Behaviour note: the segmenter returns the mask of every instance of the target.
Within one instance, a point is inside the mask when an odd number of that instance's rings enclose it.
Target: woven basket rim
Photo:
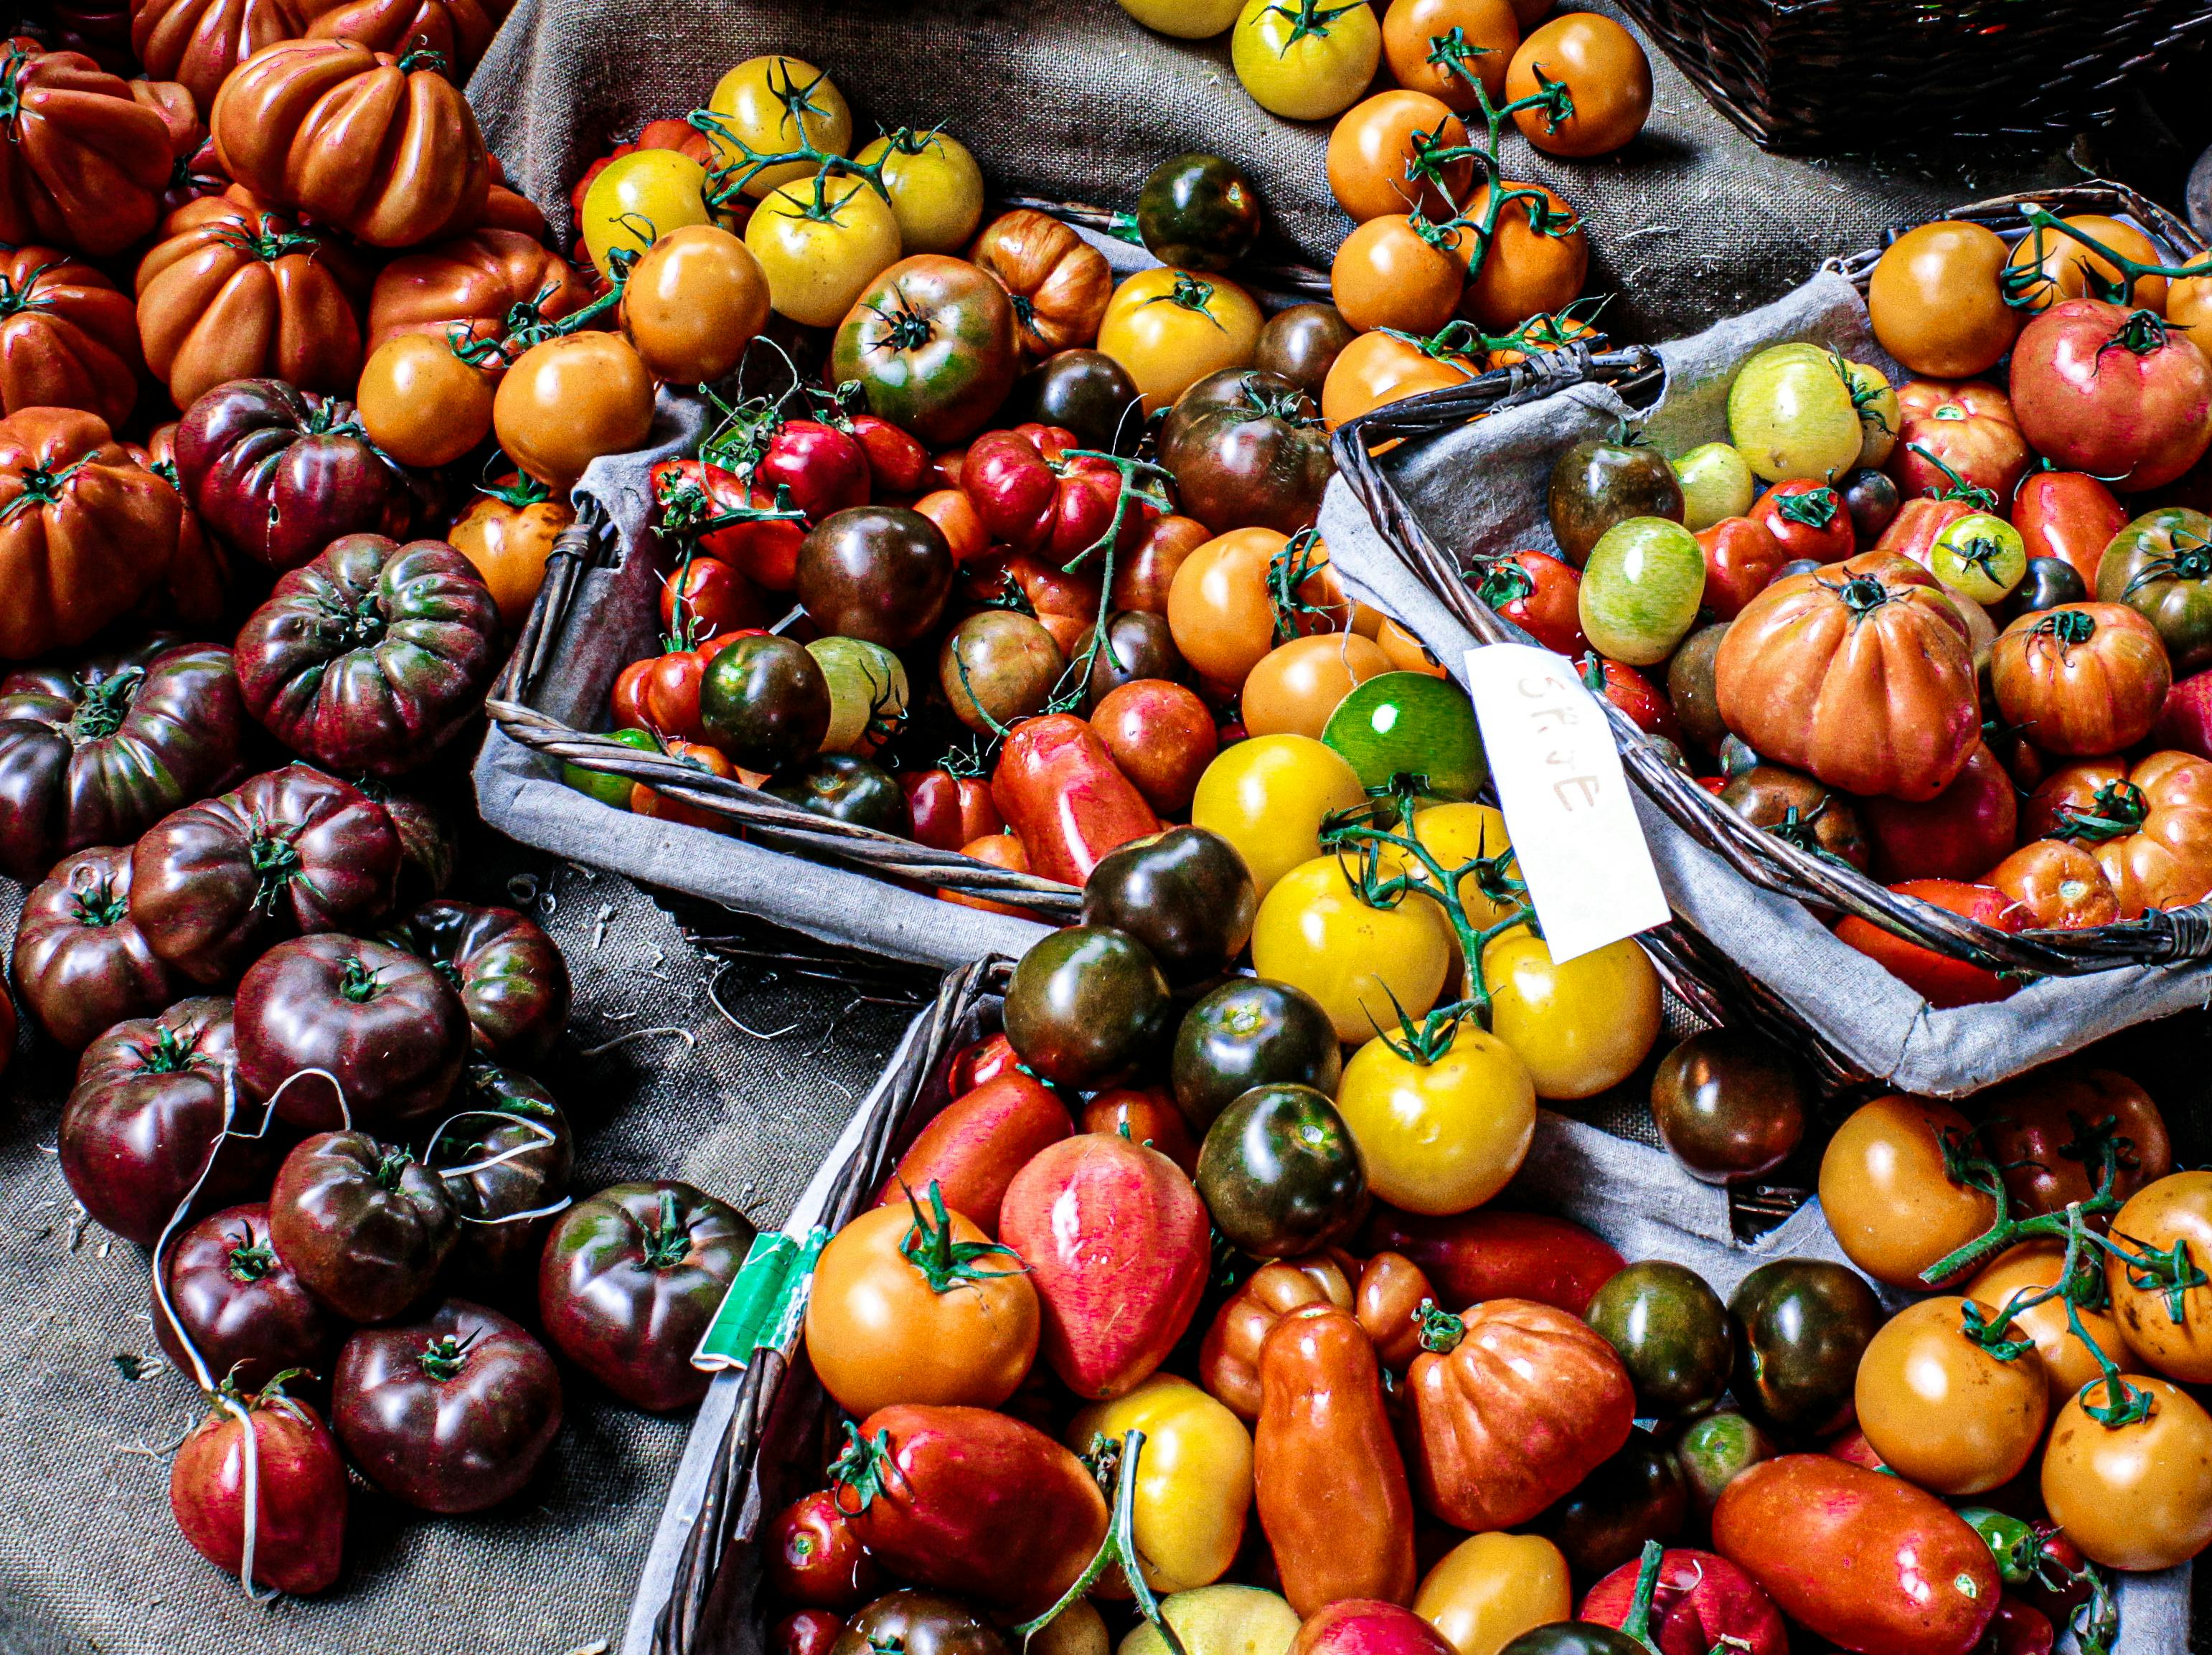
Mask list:
[[[1780,895],[1856,915],[1894,935],[1949,957],[1994,968],[2045,976],[2068,976],[2212,957],[2212,900],[2087,931],[2005,932],[1883,887],[1867,874],[1806,851],[1751,825],[1666,760],[1650,737],[1603,697],[1600,698],[1626,766],[1645,795],[1700,846],[1720,855],[1747,881]],[[1386,545],[1469,631],[1486,642],[1535,642],[1527,633],[1474,597],[1454,557],[1431,539],[1370,451],[1376,443],[1431,439],[1477,415],[1541,399],[1584,382],[1609,385],[1627,397],[1664,389],[1658,357],[1644,347],[1605,351],[1580,342],[1559,352],[1375,410],[1340,426],[1332,442],[1339,470],[1362,502]],[[2094,180],[1966,203],[1923,222],[1959,217],[2025,234],[2019,208],[2031,203],[2058,212],[2126,213],[2184,259],[2203,256],[2207,246],[2184,221],[2123,184]],[[1881,247],[1827,261],[1820,268],[1845,276],[1863,292]],[[1900,225],[1883,246],[1911,227]]]

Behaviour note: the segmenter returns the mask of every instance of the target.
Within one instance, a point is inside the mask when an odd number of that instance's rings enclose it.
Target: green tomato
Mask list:
[[[904,664],[890,649],[865,640],[834,635],[815,640],[805,646],[820,667],[830,690],[831,724],[819,750],[828,754],[871,754],[907,718],[910,688]]]
[[[1469,698],[1455,683],[1421,673],[1401,671],[1379,674],[1355,687],[1330,715],[1321,736],[1323,743],[1346,758],[1366,788],[1385,788],[1400,773],[1421,777],[1420,793],[1455,802],[1471,800],[1487,776],[1487,764]]]
[[[612,809],[628,811],[634,783],[629,777],[594,770],[574,764],[563,764],[561,777],[564,785]],[[652,731],[638,729],[624,729],[607,732],[610,739],[642,752],[659,753],[664,750],[659,738]]]
[[[1901,409],[1895,391],[1881,371],[1865,363],[1844,363],[1861,424],[1862,445],[1856,464],[1858,468],[1880,469],[1893,450],[1902,425]]]
[[[2025,543],[2018,529],[1993,514],[1974,512],[1946,525],[1931,545],[1929,561],[1930,570],[1945,586],[1984,605],[1994,604],[2009,595],[2025,576],[2027,562]]]
[[[1635,667],[1663,662],[1695,622],[1704,589],[1705,566],[1702,550],[1690,530],[1667,518],[1632,518],[1608,530],[1592,549],[1578,591],[1578,614],[1585,635],[1601,654]]]
[[[1850,386],[1834,356],[1808,344],[1775,346],[1753,357],[1740,371],[1729,393],[1728,413],[1730,439],[1758,476],[1771,482],[1802,479],[1831,481],[1858,464],[1865,437]]]
[[[1300,1628],[1300,1617],[1281,1596],[1256,1587],[1231,1584],[1219,1584],[1170,1595],[1160,1603],[1164,1619],[1174,1628],[1188,1655],[1286,1655]],[[1117,1655],[1167,1655],[1167,1642],[1148,1622],[1141,1622],[1121,1641]]]
[[[1685,500],[1685,525],[1696,534],[1727,518],[1746,515],[1753,502],[1756,482],[1750,466],[1740,452],[1725,441],[1704,444],[1682,456],[1674,464]]]

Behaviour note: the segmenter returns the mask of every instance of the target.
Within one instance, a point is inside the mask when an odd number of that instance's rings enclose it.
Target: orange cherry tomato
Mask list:
[[[1340,206],[1357,222],[1418,210],[1437,223],[1450,218],[1472,179],[1473,160],[1464,158],[1443,166],[1438,177],[1415,176],[1415,167],[1425,149],[1461,149],[1468,144],[1466,128],[1446,102],[1425,92],[1400,88],[1374,94],[1340,117],[1332,130],[1326,157],[1327,180]]]
[[[1965,1298],[1941,1296],[1911,1304],[1878,1331],[1862,1355],[1856,1374],[1854,1406],[1868,1444],[1895,1474],[1935,1494],[1956,1497],[1985,1493],[2011,1480],[2025,1468],[2038,1445],[2051,1405],[2041,1356],[2032,1350],[2004,1361],[1964,1333]],[[2016,1324],[2005,1330],[2009,1337],[2026,1337]],[[1980,1309],[1989,1318],[1999,1308],[1984,1304]]]
[[[720,379],[737,367],[751,342],[767,324],[770,308],[768,281],[757,258],[741,238],[714,224],[681,226],[662,235],[635,264],[625,283],[619,311],[623,330],[653,378],[689,386]]]
[[[2054,1411],[2102,1373],[2094,1354],[2071,1329],[2063,1301],[2054,1298],[2016,1312],[2010,1319],[2024,1337],[2033,1340],[2043,1363]],[[2039,1293],[2059,1282],[2064,1265],[2065,1246],[2054,1239],[2029,1241],[2007,1250],[1972,1279],[1966,1295],[1989,1307],[1992,1319],[2018,1295]],[[2077,1307],[2075,1313],[2098,1348],[2117,1361],[2124,1349],[2118,1325],[2109,1309]]]
[[[520,627],[544,583],[546,564],[556,537],[574,522],[574,512],[567,503],[549,499],[510,499],[479,493],[447,534],[448,542],[473,564],[493,593],[504,627],[512,637]],[[516,490],[520,481],[511,475],[501,484],[503,490]]]
[[[392,338],[378,348],[362,371],[356,402],[361,421],[373,442],[403,464],[428,468],[451,464],[478,445],[492,427],[494,390],[488,374],[456,356],[442,335],[408,334]]]
[[[1887,1095],[1871,1100],[1846,1118],[1830,1142],[1819,1170],[1819,1191],[1824,1211],[1844,1252],[1859,1269],[1887,1285],[1915,1290],[1943,1284],[1922,1282],[1921,1272],[1986,1231],[1996,1220],[1996,1202],[1988,1192],[1954,1181],[1947,1169],[1947,1147],[1968,1152],[1975,1143],[1972,1130],[1960,1112],[1943,1103]]]
[[[2031,315],[2063,299],[2106,296],[2099,284],[2119,280],[2120,269],[2067,230],[2075,230],[2127,258],[2154,265],[2167,263],[2143,232],[2101,214],[2062,217],[2063,229],[2052,230],[2033,226],[2013,248],[2006,264],[2013,272],[2035,272],[2020,295]],[[2146,276],[2135,280],[2131,297],[2123,302],[2156,312],[2163,309],[2169,284],[2163,276]]]
[[[493,423],[501,447],[522,470],[559,494],[572,488],[592,458],[640,448],[653,424],[653,382],[635,349],[616,334],[588,331],[543,342],[523,354],[503,379],[494,401]]]
[[[1438,231],[1400,212],[1371,218],[1357,227],[1340,246],[1331,270],[1332,298],[1346,323],[1362,332],[1387,328],[1424,336],[1437,331],[1452,318],[1465,284],[1466,265],[1462,250],[1472,239],[1464,230]]]
[[[1375,409],[1430,391],[1467,383],[1483,371],[1481,363],[1462,355],[1431,355],[1415,345],[1385,333],[1373,332],[1354,338],[1336,358],[1324,382],[1322,401],[1324,424],[1331,430]]]
[[[2109,1406],[2108,1387],[2095,1385],[2066,1403],[2053,1424],[2040,1475],[2040,1489],[2051,1516],[2090,1561],[2130,1572],[2154,1572],[2175,1567],[2204,1551],[2212,1537],[2212,1416],[2184,1390],[2167,1379],[2128,1373],[2125,1384],[2149,1401],[2148,1418],[2113,1429],[2087,1414],[2087,1405]]]
[[[1449,676],[1448,671],[1415,634],[1394,619],[1386,616],[1382,619],[1375,640],[1394,670],[1414,671],[1441,678]]]
[[[2042,839],[2015,851],[1987,876],[1986,882],[2021,904],[2032,915],[2032,929],[2091,930],[2116,921],[2119,917],[2119,901],[2102,866],[2089,852],[2067,840]]]
[[[1562,310],[1580,294],[1587,275],[1589,246],[1577,215],[1556,194],[1542,185],[1508,180],[1491,242],[1464,294],[1460,312],[1487,332],[1501,333],[1534,316]],[[1469,205],[1467,216],[1479,223],[1485,216],[1489,189],[1484,185]]]
[[[1240,703],[1247,731],[1250,735],[1297,734],[1319,739],[1331,713],[1357,684],[1390,669],[1389,660],[1378,646],[1353,632],[1297,638],[1274,649],[1256,664],[1244,681]]]
[[[729,832],[732,825],[727,818],[655,791],[641,780],[633,783],[629,809],[634,814],[718,832]],[[727,779],[738,779],[740,773],[728,758],[715,749],[699,743],[672,739],[663,744],[665,754],[692,768]]]
[[[1595,12],[1565,13],[1527,35],[1512,57],[1506,74],[1505,95],[1514,102],[1536,95],[1547,82],[1565,84],[1573,111],[1562,120],[1540,106],[1515,112],[1514,120],[1532,146],[1551,155],[1582,158],[1605,155],[1622,148],[1638,135],[1649,116],[1654,95],[1650,62],[1640,44],[1620,24]]]
[[[2130,1198],[2113,1220],[2112,1235],[2142,1254],[2185,1252],[2194,1282],[2178,1295],[2154,1282],[2146,1285],[2122,1258],[2108,1256],[2105,1264],[2113,1310],[2127,1347],[2154,1371],[2191,1385],[2212,1382],[2212,1287],[2203,1283],[2212,1272],[2212,1170],[2174,1172],[2146,1185]]]
[[[1392,0],[1382,22],[1384,55],[1394,77],[1404,88],[1426,93],[1462,113],[1480,106],[1468,73],[1480,82],[1494,103],[1503,103],[1507,68],[1521,37],[1521,23],[1510,0]],[[1449,49],[1463,40],[1468,54],[1464,58]]]
[[[1015,872],[1028,873],[1032,871],[1028,853],[1021,840],[1009,830],[972,840],[960,847],[961,855]],[[940,888],[936,894],[947,902],[1022,918],[1034,918],[1033,912],[1011,905]]]

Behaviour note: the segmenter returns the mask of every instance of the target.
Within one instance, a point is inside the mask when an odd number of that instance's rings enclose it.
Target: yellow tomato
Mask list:
[[[1255,665],[1244,682],[1240,705],[1250,736],[1291,732],[1319,739],[1331,713],[1356,685],[1391,669],[1380,646],[1353,632],[1301,637],[1276,647]]]
[[[1121,364],[1142,393],[1147,414],[1168,405],[1200,379],[1222,369],[1249,367],[1253,361],[1263,319],[1258,306],[1241,288],[1222,277],[1155,267],[1133,274],[1114,290],[1100,324],[1097,349]]]
[[[1574,1609],[1568,1566],[1558,1546],[1539,1536],[1486,1532],[1471,1536],[1441,1559],[1421,1582],[1413,1608],[1454,1646],[1457,1655],[1494,1655],[1520,1634],[1534,1628],[1571,1620]]]
[[[660,236],[683,227],[708,223],[710,217],[706,200],[707,171],[699,161],[672,149],[640,149],[611,161],[587,187],[581,209],[581,228],[591,260],[603,276],[610,272],[609,252],[617,247],[641,254]]]
[[[1181,39],[1206,39],[1221,33],[1236,21],[1243,0],[1119,0],[1127,13],[1145,27]]]
[[[1656,1040],[1661,1021],[1661,990],[1656,970],[1633,939],[1624,939],[1560,965],[1553,963],[1547,943],[1524,928],[1516,928],[1492,942],[1484,951],[1483,969],[1492,997],[1492,1030],[1516,1051],[1530,1070],[1539,1097],[1553,1100],[1587,1099],[1619,1083],[1635,1070]]]
[[[1336,1102],[1361,1150],[1370,1187],[1377,1197],[1407,1211],[1440,1216],[1466,1211],[1492,1198],[1518,1171],[1531,1145],[1536,1118],[1535,1091],[1527,1068],[1511,1047],[1468,1021],[1455,1031],[1449,1050],[1432,1063],[1424,1064],[1401,1052],[1388,1040],[1370,1040],[1344,1068]]]
[[[1337,115],[1358,101],[1373,79],[1382,55],[1382,27],[1369,4],[1344,5],[1343,0],[1248,0],[1236,22],[1231,45],[1231,65],[1246,90],[1264,110],[1291,120],[1321,120]]]
[[[1301,1624],[1298,1615],[1280,1595],[1253,1586],[1222,1583],[1169,1596],[1160,1603],[1163,1616],[1176,1632],[1188,1655],[1287,1655]],[[1166,1641],[1148,1622],[1141,1621],[1120,1645],[1117,1655],[1168,1655]]]
[[[1075,1416],[1063,1436],[1068,1446],[1081,1453],[1097,1434],[1118,1443],[1133,1428],[1145,1433],[1139,1464],[1133,1526],[1146,1581],[1158,1592],[1176,1592],[1208,1585],[1218,1579],[1235,1561],[1253,1497],[1253,1445],[1243,1422],[1223,1403],[1184,1379],[1160,1373],[1121,1397],[1086,1408]]]
[[[1320,856],[1320,826],[1327,815],[1359,806],[1366,797],[1358,776],[1346,759],[1317,740],[1294,734],[1253,737],[1225,749],[1212,761],[1200,779],[1192,804],[1191,822],[1226,838],[1243,858],[1262,899],[1288,871]]]
[[[1413,821],[1413,836],[1449,872],[1480,858],[1495,859],[1511,847],[1503,815],[1496,807],[1474,803],[1450,803],[1417,809]],[[1482,893],[1473,871],[1460,877],[1456,891],[1468,918],[1478,931],[1489,928],[1506,917],[1519,904],[1494,901]],[[1415,862],[1415,869],[1425,881],[1426,870]],[[1510,874],[1517,871],[1510,866],[1504,870]]]
[[[744,148],[758,157],[793,152],[807,145],[829,155],[847,155],[853,135],[852,114],[843,95],[823,71],[798,58],[771,55],[749,59],[727,71],[715,87],[708,105],[728,135],[710,132],[719,166],[738,168],[747,164]],[[745,184],[745,193],[758,198],[783,183],[812,176],[818,164],[797,161],[763,169]]]
[[[1435,903],[1416,894],[1404,894],[1393,906],[1376,907],[1364,900],[1357,886],[1358,858],[1323,854],[1293,869],[1277,880],[1260,906],[1251,942],[1254,968],[1260,976],[1289,983],[1311,994],[1329,1013],[1339,1039],[1348,1045],[1370,1041],[1379,1029],[1396,1029],[1400,1009],[1417,1020],[1437,1003],[1451,960],[1450,932]]]
[[[957,139],[941,131],[913,136],[895,148],[890,137],[879,137],[863,149],[858,159],[865,162],[884,161],[882,175],[901,233],[905,254],[956,253],[968,244],[981,221],[984,197],[984,181],[972,153]]]
[[[820,183],[821,205],[817,207],[817,182],[812,177],[778,189],[757,207],[746,227],[745,240],[767,276],[775,311],[807,326],[831,327],[842,321],[869,284],[901,257],[900,229],[891,209],[864,180],[853,177],[833,177]]]

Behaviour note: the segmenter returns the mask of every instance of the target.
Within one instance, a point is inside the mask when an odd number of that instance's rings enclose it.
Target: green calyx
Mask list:
[[[79,744],[112,737],[125,722],[146,676],[143,667],[131,664],[96,681],[80,676],[74,682],[78,700],[68,729],[72,741]]]
[[[1855,620],[1874,612],[1893,599],[1893,594],[1881,580],[1870,575],[1856,575],[1849,578],[1839,585],[1830,588],[1850,611]]]
[[[173,1029],[165,1025],[159,1028],[152,1043],[144,1054],[140,1065],[140,1072],[157,1075],[179,1073],[192,1066],[196,1058],[196,1048],[180,1039]]]
[[[1502,611],[1510,604],[1529,598],[1535,591],[1534,580],[1524,567],[1510,558],[1486,565],[1474,591],[1478,600],[1494,610]]]
[[[928,1186],[929,1211],[926,1213],[910,1189],[905,1190],[914,1223],[897,1246],[901,1255],[921,1273],[933,1294],[940,1295],[961,1287],[1027,1271],[1012,1248],[996,1242],[955,1242],[939,1184],[933,1179]],[[1013,1261],[1012,1270],[987,1270],[977,1267],[980,1259],[1000,1256]]]
[[[2136,785],[2123,779],[2106,782],[2095,791],[2087,811],[2060,810],[2055,815],[2048,836],[2092,845],[2125,836],[2138,831],[2150,812],[2147,797]]]
[[[35,265],[17,281],[0,277],[0,319],[25,312],[49,311],[55,308],[52,298],[40,290],[41,278],[58,266],[53,261]]]
[[[69,912],[76,923],[88,929],[104,929],[119,923],[128,916],[128,901],[115,892],[112,878],[103,875],[92,886],[72,888],[69,899]]]
[[[1220,330],[1227,331],[1209,308],[1215,289],[1213,284],[1189,272],[1176,271],[1170,292],[1154,295],[1143,302],[1147,305],[1165,302],[1201,316]]]
[[[289,883],[304,876],[304,864],[295,845],[281,832],[257,821],[248,846],[248,864],[257,882],[253,907],[263,912],[272,912]]]
[[[1431,1300],[1424,1299],[1415,1312],[1419,1329],[1419,1342],[1423,1350],[1433,1354],[1450,1354],[1465,1337],[1465,1323],[1462,1318],[1443,1310]]]
[[[648,1268],[659,1271],[672,1269],[686,1261],[693,1248],[688,1230],[678,1222],[673,1191],[664,1189],[659,1192],[656,1222],[645,1232],[644,1260]]]
[[[863,1438],[856,1423],[848,1420],[844,1424],[846,1444],[828,1469],[828,1478],[837,1508],[848,1517],[865,1512],[886,1489],[885,1470],[896,1471],[892,1458],[888,1429],[879,1430],[873,1439]],[[846,1495],[850,1494],[857,1503],[848,1504]]]
[[[2063,608],[2048,612],[2028,629],[2031,635],[2054,639],[2063,648],[2069,648],[2087,643],[2094,635],[2098,625],[2094,616],[2080,608]]]
[[[348,955],[342,963],[337,988],[340,997],[353,1004],[363,1004],[374,998],[380,989],[380,972],[369,967],[356,955]]]
[[[1324,0],[1293,0],[1293,3],[1269,5],[1261,15],[1276,15],[1291,20],[1292,29],[1283,46],[1283,52],[1310,36],[1326,38],[1335,21],[1348,13],[1364,9],[1364,0],[1345,0],[1345,3],[1329,4]]]
[[[1835,521],[1840,507],[1839,499],[1832,488],[1824,486],[1785,497],[1777,507],[1778,515],[1790,522],[1814,529],[1825,530]]]
[[[395,1193],[400,1189],[405,1170],[414,1159],[404,1146],[390,1146],[384,1149],[374,1173],[375,1182],[387,1192]]]
[[[446,1383],[458,1377],[465,1368],[476,1337],[473,1333],[465,1338],[447,1333],[428,1340],[416,1357],[416,1363],[424,1376],[434,1383]]]
[[[232,1279],[245,1285],[261,1281],[276,1268],[279,1261],[271,1246],[256,1235],[250,1223],[230,1234],[231,1246],[226,1255],[226,1269]]]
[[[1957,500],[1966,504],[1976,512],[1994,514],[1998,512],[1999,503],[1993,491],[1966,483],[1958,471],[1931,450],[1919,443],[1908,444],[1908,451],[1936,469],[1947,479],[1945,488],[1926,490],[1927,497],[1939,500]]]

